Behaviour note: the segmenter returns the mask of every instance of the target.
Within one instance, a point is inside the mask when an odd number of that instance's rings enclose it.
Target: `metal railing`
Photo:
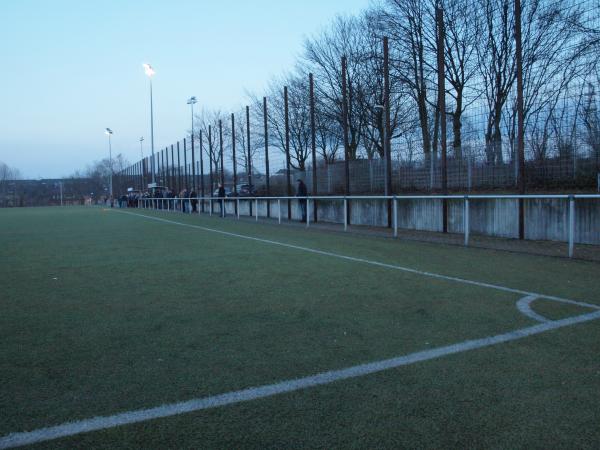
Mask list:
[[[393,231],[393,236],[398,237],[399,226],[398,221],[398,208],[401,201],[418,200],[440,200],[445,203],[449,200],[463,202],[462,218],[463,222],[464,245],[469,246],[471,230],[470,219],[470,202],[474,200],[568,200],[567,239],[569,257],[573,257],[575,248],[576,200],[581,199],[600,199],[600,194],[551,194],[529,195],[509,195],[404,195],[382,196],[317,196],[295,197],[286,196],[272,197],[206,197],[184,198],[139,198],[137,204],[139,208],[181,212],[191,214],[196,212],[205,213],[208,208],[208,215],[219,214],[224,217],[227,215],[227,204],[235,203],[234,214],[239,220],[241,216],[241,205],[245,202],[248,206],[248,216],[259,220],[259,202],[267,202],[267,214],[261,217],[271,218],[271,202],[277,202],[276,213],[278,223],[282,224],[282,201],[287,202],[288,219],[291,219],[291,204],[294,200],[302,209],[302,202],[306,208],[302,218],[308,228],[311,224],[311,206],[314,206],[312,217],[316,218],[316,206],[319,201],[342,202],[343,220],[343,230],[348,231],[349,223],[351,202],[357,202],[371,200],[387,201],[388,213],[391,217],[390,225]],[[598,230],[600,242],[600,222],[594,227]],[[215,213],[215,203],[220,206]]]

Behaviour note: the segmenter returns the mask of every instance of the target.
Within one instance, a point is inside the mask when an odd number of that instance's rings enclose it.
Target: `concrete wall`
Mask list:
[[[474,234],[512,238],[518,238],[518,199],[470,199],[470,231]],[[568,199],[530,199],[525,201],[525,239],[538,240],[568,241]],[[442,200],[434,199],[406,199],[398,198],[398,228],[403,229],[442,232]],[[600,199],[576,199],[575,243],[600,244]],[[350,223],[354,225],[387,227],[387,200],[366,199],[349,201],[350,215]],[[318,200],[318,221],[343,224],[344,220],[343,200]],[[460,200],[448,200],[448,228],[451,233],[464,233],[464,201]],[[277,200],[258,200],[258,217],[267,217],[267,204],[270,204],[270,217],[277,220],[279,209]],[[301,212],[297,200],[291,200],[292,220],[300,220]],[[240,198],[240,214],[248,217],[250,210],[249,201]],[[287,219],[288,209],[287,200],[281,200],[281,215],[283,220]],[[226,202],[227,215],[235,215],[235,200]],[[213,213],[218,213],[220,208],[216,200]],[[252,200],[252,214],[256,214],[255,204]]]

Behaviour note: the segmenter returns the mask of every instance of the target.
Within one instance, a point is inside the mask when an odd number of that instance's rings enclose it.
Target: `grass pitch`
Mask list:
[[[0,209],[0,380],[0,438],[9,434],[265,385],[503,333],[537,324],[514,307],[520,294],[421,275],[155,220],[159,218],[317,250],[600,305],[600,264],[327,232],[209,217],[128,210],[151,218],[98,208]],[[600,447],[600,319],[511,342],[435,359],[348,380],[243,403],[41,442],[35,448],[142,448],[421,447]],[[589,309],[539,299],[531,306],[550,320],[590,313]]]

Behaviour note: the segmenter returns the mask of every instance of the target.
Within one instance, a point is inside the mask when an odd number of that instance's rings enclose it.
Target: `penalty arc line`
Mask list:
[[[552,300],[600,310],[600,306],[559,297],[512,288],[504,286],[456,277],[415,269],[408,267],[355,257],[345,255],[287,243],[230,232],[203,226],[179,222],[172,220],[135,213],[123,211],[117,211],[120,213],[175,225],[192,228],[228,236],[284,247],[302,251],[336,258],[405,272],[432,278],[465,284],[528,296],[534,296],[538,298]]]
[[[489,337],[471,340],[384,360],[321,373],[314,375],[207,397],[154,407],[76,421],[26,432],[13,433],[0,438],[0,449],[7,449],[105,429],[214,408],[268,397],[332,383],[337,381],[350,379],[433,359],[508,342],[573,325],[600,319],[600,310],[595,312],[540,324]]]

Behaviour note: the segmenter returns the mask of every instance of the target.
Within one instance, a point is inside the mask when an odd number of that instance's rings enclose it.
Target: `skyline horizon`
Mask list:
[[[234,112],[244,107],[248,94],[264,92],[269,81],[293,67],[301,51],[305,39],[321,31],[338,15],[352,15],[363,10],[370,4],[370,0],[333,1],[324,6],[315,0],[279,8],[274,0],[260,0],[265,10],[234,1],[238,14],[233,15],[215,5],[197,5],[181,0],[174,6],[156,5],[139,19],[138,1],[120,5],[114,0],[104,1],[105,8],[64,0],[52,8],[36,0],[0,5],[4,24],[0,36],[0,48],[7,57],[7,66],[13,69],[0,72],[0,85],[7,87],[7,96],[0,106],[0,121],[3,125],[0,141],[0,161],[20,171],[23,179],[51,179],[66,178],[109,156],[104,128],[113,129],[112,155],[122,154],[131,164],[140,158],[139,137],[144,136],[144,157],[150,154],[150,105],[148,80],[141,65],[149,62],[157,72],[153,82],[155,152],[181,138],[189,131],[190,110],[186,102],[192,96],[198,97],[197,114],[206,108]],[[189,29],[184,25],[174,28],[166,38],[153,32],[159,24],[174,24],[183,7],[205,11],[197,26]],[[136,16],[142,32],[126,28]],[[239,30],[232,34],[222,34],[223,26]],[[218,30],[223,39],[216,42],[212,33]],[[218,43],[197,47],[197,42]],[[64,26],[56,28],[55,19]],[[21,42],[17,47],[8,43]]]

